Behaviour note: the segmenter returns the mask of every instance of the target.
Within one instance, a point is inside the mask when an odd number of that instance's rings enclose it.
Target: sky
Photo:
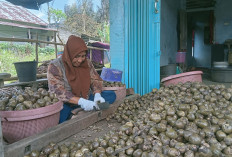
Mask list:
[[[59,9],[63,11],[64,11],[64,7],[66,4],[71,5],[77,1],[78,0],[54,0],[53,6],[51,6],[55,9]],[[49,22],[47,20],[47,14],[46,16],[47,9],[47,5],[46,3],[42,5],[41,6],[39,11],[30,9],[29,10],[40,18],[44,20],[45,22]],[[94,9],[98,8],[96,7],[100,5],[100,0],[92,0],[94,5]]]
[[[47,5],[46,3],[40,6],[40,10],[27,9],[31,12],[46,22],[48,22],[47,19],[47,14],[46,16],[47,9]],[[64,6],[67,4],[71,5],[72,4],[76,2],[78,0],[54,0],[53,6],[51,6],[55,9],[59,9],[63,11],[64,11]],[[100,5],[100,0],[92,0],[94,5],[94,9],[98,8],[96,7]],[[4,0],[0,0],[1,1],[6,1]],[[50,3],[51,5],[51,2]]]

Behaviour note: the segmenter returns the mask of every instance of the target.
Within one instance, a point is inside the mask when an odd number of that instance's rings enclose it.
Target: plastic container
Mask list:
[[[213,62],[213,67],[218,68],[225,68],[229,66],[228,62]]]
[[[213,68],[211,71],[211,77],[212,81],[216,82],[227,83],[232,82],[232,68]]]
[[[186,58],[186,52],[182,51],[178,51],[176,55],[176,63],[184,63]]]
[[[46,129],[57,125],[59,121],[60,113],[60,111],[63,107],[63,102],[60,101],[56,103],[48,106],[35,109],[19,111],[0,111],[0,115],[1,119],[3,136],[6,140],[7,142],[12,143],[18,141],[22,139],[36,134]]]
[[[63,51],[59,51],[57,54],[57,58],[61,57],[63,53]]]
[[[17,74],[19,81],[20,82],[27,82],[34,81],[36,80],[37,68],[38,62],[34,61],[28,61],[24,62],[15,62],[14,64]]]
[[[163,85],[178,84],[180,82],[184,83],[187,82],[202,82],[202,76],[203,72],[201,71],[195,71],[193,72],[187,72],[175,75],[172,75],[168,77],[162,79],[161,82],[165,84]]]
[[[126,96],[126,87],[104,87],[102,88],[103,92],[105,90],[110,90],[115,92],[116,96],[116,100],[114,101],[118,101],[124,99]]]
[[[176,73],[176,64],[168,64],[170,65],[162,66],[160,68],[160,73],[161,79],[171,75],[175,75]]]
[[[232,52],[229,52],[228,57],[228,61],[229,65],[232,65]]]
[[[122,76],[122,71],[114,69],[107,68],[103,67],[102,69],[101,76],[100,76],[104,81],[115,82],[121,82]]]

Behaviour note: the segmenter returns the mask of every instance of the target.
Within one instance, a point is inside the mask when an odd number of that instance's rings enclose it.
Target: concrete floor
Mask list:
[[[232,82],[228,83],[220,82],[213,82],[211,79],[210,72],[203,71],[203,73],[202,80],[204,84],[208,85],[223,84],[227,87],[225,88],[230,88],[231,87],[232,89]]]
[[[214,82],[208,79],[204,79],[203,77],[203,83],[207,85],[212,85],[219,84],[223,84],[227,87],[225,88],[232,88],[232,83],[226,83],[218,82]]]

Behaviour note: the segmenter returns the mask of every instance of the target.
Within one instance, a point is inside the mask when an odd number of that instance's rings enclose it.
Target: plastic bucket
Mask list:
[[[161,79],[168,76],[173,75],[177,74],[176,73],[176,64],[168,64],[170,65],[162,66],[160,68],[160,73]]]
[[[36,61],[28,61],[24,62],[15,62],[14,64],[17,74],[19,81],[20,82],[27,82],[34,81],[36,80],[37,68],[38,62]]]
[[[228,59],[229,66],[230,65],[232,65],[232,52],[229,52]]]
[[[179,51],[178,53],[177,51],[176,58],[176,63],[184,63],[185,61],[186,56],[186,52],[183,52]]]

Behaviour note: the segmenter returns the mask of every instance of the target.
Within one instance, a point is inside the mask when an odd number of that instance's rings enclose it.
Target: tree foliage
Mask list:
[[[99,35],[102,41],[106,43],[110,43],[110,27],[109,22],[104,22],[103,24],[103,28],[99,30]]]
[[[109,41],[109,35],[107,35],[109,31],[109,24],[108,26],[109,20],[109,0],[101,0],[101,2],[100,6],[98,6],[96,12],[94,9],[92,0],[77,0],[74,4],[65,6],[64,10],[67,17],[65,23],[65,27],[69,30],[76,33],[81,34],[81,33],[86,34],[90,36],[99,36],[105,41]]]
[[[50,14],[56,25],[57,28],[59,23],[62,19],[66,19],[66,14],[61,10],[52,8],[48,8],[51,10],[49,10]]]
[[[98,5],[98,9],[96,13],[96,18],[97,22],[103,23],[105,22],[109,22],[109,0],[101,0],[101,3],[99,7]]]

